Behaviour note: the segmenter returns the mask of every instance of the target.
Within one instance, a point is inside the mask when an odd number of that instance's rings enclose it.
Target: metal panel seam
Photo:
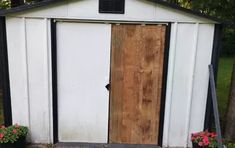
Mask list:
[[[27,28],[26,24],[26,20],[25,18],[21,18],[23,19],[23,36],[24,44],[23,42],[24,48],[25,53],[24,54],[26,70],[25,73],[26,71],[25,75],[26,73],[26,79],[27,83],[26,81],[27,87],[26,85],[27,89],[26,87],[27,91],[27,98],[28,114],[28,125],[29,129],[31,128],[30,117],[30,101],[29,86],[29,79],[28,75],[29,77],[28,64],[28,56],[27,45],[27,41],[26,26]]]
[[[188,144],[189,136],[191,135],[187,134],[189,133],[190,123],[190,119],[192,103],[193,91],[194,85],[193,85],[194,83],[195,69],[197,53],[198,37],[199,28],[199,24],[197,22],[195,25],[195,30],[196,28],[194,36],[195,37],[194,39],[193,54],[194,55],[192,61],[193,59],[193,65],[191,71],[192,69],[192,79],[190,83],[191,87],[190,92],[189,105],[187,111],[188,115],[187,117],[188,119],[186,125],[187,131],[186,129],[187,133],[186,136],[187,135],[186,143],[188,146],[187,142]]]

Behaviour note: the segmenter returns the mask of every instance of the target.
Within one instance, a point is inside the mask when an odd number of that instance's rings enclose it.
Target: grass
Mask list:
[[[234,58],[230,57],[221,57],[219,62],[219,66],[217,80],[217,87],[218,105],[220,115],[221,123],[222,128],[223,128],[225,119],[225,115],[228,101],[230,85],[232,73]]]

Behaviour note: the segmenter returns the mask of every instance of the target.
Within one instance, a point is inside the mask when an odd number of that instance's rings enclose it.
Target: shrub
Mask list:
[[[24,126],[21,126],[17,124],[7,127],[3,126],[1,126],[0,131],[0,143],[16,143],[14,142],[18,141],[18,139],[22,137],[26,137],[26,136],[28,132],[28,128]]]
[[[201,131],[203,132],[193,133],[191,137],[191,141],[196,144],[200,147],[208,147],[213,148],[217,147],[216,135],[217,137],[216,133],[212,132],[205,131]]]

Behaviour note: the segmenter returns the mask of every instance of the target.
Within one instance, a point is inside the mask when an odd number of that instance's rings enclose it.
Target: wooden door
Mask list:
[[[157,25],[112,25],[112,42],[111,49],[112,47],[111,60],[111,83],[110,106],[109,138],[109,143],[149,144],[157,144],[160,112],[161,89],[162,83],[163,65],[164,51],[165,33],[166,27]]]

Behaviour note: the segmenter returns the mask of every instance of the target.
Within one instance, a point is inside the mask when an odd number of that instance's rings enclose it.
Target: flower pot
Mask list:
[[[198,144],[196,143],[192,143],[193,148],[199,148]]]
[[[18,139],[19,140],[14,143],[0,143],[0,148],[25,148],[26,146],[26,138],[25,137],[21,137]]]
[[[202,148],[202,147],[198,145],[198,144],[193,142],[193,144],[192,142],[193,148]]]

